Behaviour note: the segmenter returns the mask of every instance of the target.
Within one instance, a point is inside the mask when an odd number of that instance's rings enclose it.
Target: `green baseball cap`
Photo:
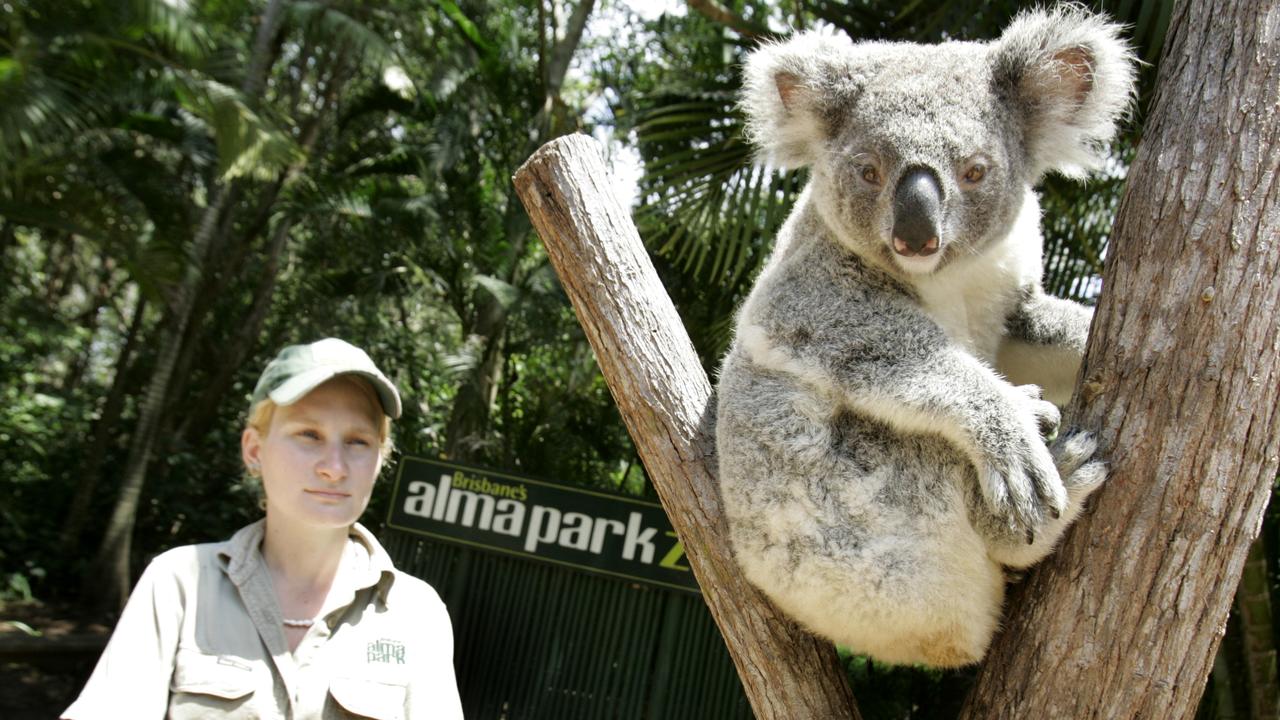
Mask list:
[[[377,367],[364,351],[340,339],[326,338],[309,344],[287,346],[266,366],[253,392],[251,407],[268,397],[279,406],[287,406],[299,400],[312,390],[337,375],[354,374],[368,380],[378,395],[384,413],[393,420],[401,415],[401,402],[396,387]]]

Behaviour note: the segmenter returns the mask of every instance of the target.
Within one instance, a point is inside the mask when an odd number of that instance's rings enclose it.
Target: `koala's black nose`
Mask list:
[[[936,176],[928,169],[916,168],[907,171],[898,182],[894,198],[893,244],[895,252],[904,256],[928,256],[937,252],[940,246],[938,228],[940,224],[942,207],[942,191]]]

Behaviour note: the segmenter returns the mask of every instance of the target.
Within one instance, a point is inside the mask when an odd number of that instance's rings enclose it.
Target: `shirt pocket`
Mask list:
[[[407,688],[403,685],[356,677],[339,677],[331,681],[329,690],[331,696],[338,706],[351,716],[369,718],[376,720],[404,720],[406,712]]]
[[[170,686],[169,717],[175,720],[190,718],[204,718],[213,715],[230,719],[259,717],[252,706],[252,697],[257,684],[254,665],[245,659],[203,653],[190,648],[179,648],[176,655],[173,675]]]

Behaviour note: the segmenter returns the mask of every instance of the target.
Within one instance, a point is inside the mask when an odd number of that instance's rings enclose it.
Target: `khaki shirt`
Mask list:
[[[155,558],[138,582],[108,644],[84,690],[62,717],[77,720],[100,718],[377,718],[463,718],[452,662],[452,630],[446,607],[428,584],[396,570],[386,552],[365,528],[356,523],[324,608],[293,653],[288,650],[273,585],[260,551],[264,520],[242,528],[227,542],[178,547]]]

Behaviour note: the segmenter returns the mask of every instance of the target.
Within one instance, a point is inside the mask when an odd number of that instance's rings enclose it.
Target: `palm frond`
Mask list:
[[[124,2],[105,2],[92,4],[96,11],[93,37],[144,55],[177,58],[192,62],[204,56],[213,44],[203,24],[195,20],[190,4],[160,0],[128,0]],[[130,43],[125,38],[136,38],[138,42]]]
[[[729,91],[685,95],[669,94],[657,100],[635,128],[645,160],[645,173],[640,182],[643,202],[636,212],[636,220],[649,245],[689,276],[733,286],[752,276],[767,253],[765,245],[785,215],[774,211],[778,202],[788,208],[794,199],[793,184],[752,161],[752,151],[742,137],[743,120]]]
[[[396,53],[378,32],[355,17],[327,3],[304,0],[289,3],[286,9],[286,17],[289,24],[311,38],[314,44],[323,47],[336,47],[355,56],[360,66],[380,72]]]
[[[1043,231],[1045,239],[1043,284],[1048,293],[1090,304],[1097,299],[1112,220],[1116,212],[1124,179],[1124,166],[1109,175],[1093,179],[1084,186],[1056,177],[1048,179],[1041,190],[1042,207],[1044,211]]]
[[[217,149],[219,173],[224,180],[243,177],[269,181],[292,164],[301,162],[305,157],[290,135],[253,110],[237,90],[216,80],[196,73],[170,72],[167,76],[184,108],[202,119],[212,131]]]
[[[504,309],[508,309],[514,305],[521,295],[520,289],[501,279],[489,275],[477,274],[471,278],[478,291],[482,291],[494,300]]]
[[[359,183],[320,182],[308,177],[301,177],[291,185],[287,193],[280,201],[280,212],[296,220],[304,220],[310,216],[328,220],[340,219],[364,222],[374,219],[370,187]]]
[[[467,337],[463,343],[453,352],[445,355],[442,362],[445,369],[452,377],[465,377],[479,367],[482,361],[485,344],[485,338],[474,334]]]

